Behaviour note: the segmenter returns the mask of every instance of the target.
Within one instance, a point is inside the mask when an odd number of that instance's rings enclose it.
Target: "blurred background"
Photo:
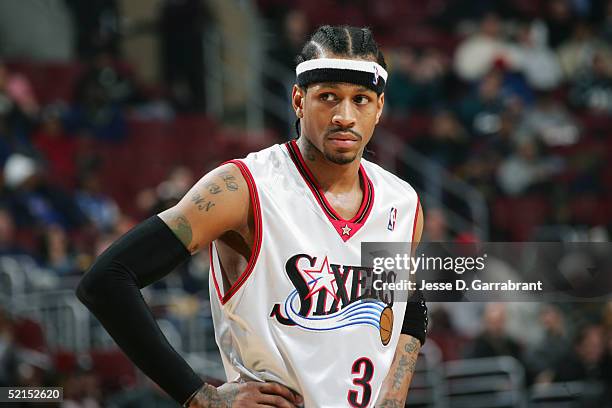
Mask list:
[[[609,242],[612,220],[612,0],[414,0],[342,1],[320,0],[27,0],[0,2],[0,386],[63,385],[66,407],[154,407],[177,406],[135,369],[73,295],[76,283],[98,253],[135,224],[175,203],[199,177],[225,160],[295,137],[289,97],[294,80],[294,58],[311,32],[321,24],[369,25],[385,54],[390,74],[384,116],[366,156],[405,179],[419,190],[426,216],[425,239],[432,241],[556,241]],[[409,398],[410,407],[564,407],[609,406],[612,384],[612,303],[549,304],[527,303],[430,303],[430,331]],[[200,374],[212,378],[223,378],[208,307],[208,254],[204,250],[166,279],[143,291],[166,336]]]

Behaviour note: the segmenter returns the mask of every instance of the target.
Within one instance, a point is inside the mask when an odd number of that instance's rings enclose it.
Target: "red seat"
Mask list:
[[[104,389],[108,391],[116,391],[136,385],[136,370],[133,364],[121,350],[117,349],[103,350],[91,350],[90,354],[93,370],[98,377]]]
[[[15,342],[20,346],[29,349],[44,352],[47,350],[47,343],[42,325],[36,321],[26,317],[20,317],[14,323],[14,328]]]

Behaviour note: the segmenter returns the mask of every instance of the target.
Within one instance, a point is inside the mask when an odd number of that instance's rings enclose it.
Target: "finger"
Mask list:
[[[269,382],[270,383],[265,383],[261,385],[260,389],[262,393],[279,395],[292,402],[297,403],[296,397],[294,393],[288,388],[277,383]]]
[[[261,404],[267,404],[279,408],[297,408],[295,405],[285,398],[281,396],[277,395],[267,394],[261,394],[257,401]]]

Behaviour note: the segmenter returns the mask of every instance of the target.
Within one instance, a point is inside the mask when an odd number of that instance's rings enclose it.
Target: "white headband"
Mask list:
[[[331,69],[352,70],[370,73],[376,76],[380,76],[386,83],[388,75],[386,70],[379,64],[373,61],[360,60],[344,59],[320,58],[305,61],[297,65],[296,70],[296,75],[299,75],[307,71],[318,69]]]

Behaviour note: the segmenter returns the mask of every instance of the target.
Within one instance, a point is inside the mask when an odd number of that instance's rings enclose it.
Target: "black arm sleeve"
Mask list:
[[[408,300],[406,307],[401,333],[404,334],[410,335],[416,338],[420,341],[421,345],[425,344],[428,323],[427,308],[423,294],[420,290],[415,290]]]
[[[172,347],[162,333],[141,294],[140,289],[170,273],[176,267],[189,258],[190,254],[185,247],[164,222],[159,217],[154,216],[141,223],[119,239],[97,258],[90,270],[83,277],[77,289],[77,296],[99,320],[120,347],[137,366],[181,405],[204,383],[198,376]]]

